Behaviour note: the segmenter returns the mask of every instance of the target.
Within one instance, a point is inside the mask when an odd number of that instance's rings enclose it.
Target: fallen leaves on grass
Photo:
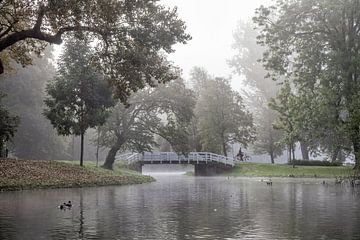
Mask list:
[[[151,177],[139,175],[125,175],[115,174],[111,171],[98,170],[92,169],[90,170],[83,167],[56,161],[28,160],[0,159],[0,191],[9,190],[15,190],[37,188],[73,187],[93,186],[112,185],[116,185],[135,184],[153,181]]]

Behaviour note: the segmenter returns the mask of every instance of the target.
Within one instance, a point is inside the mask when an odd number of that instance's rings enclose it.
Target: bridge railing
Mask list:
[[[143,161],[144,163],[161,162],[159,163],[166,162],[173,163],[171,162],[186,163],[213,162],[217,162],[233,166],[235,162],[234,158],[224,156],[212,153],[206,152],[191,152],[187,155],[179,155],[173,152],[146,152],[140,153],[130,155],[125,159],[129,165],[131,162]]]

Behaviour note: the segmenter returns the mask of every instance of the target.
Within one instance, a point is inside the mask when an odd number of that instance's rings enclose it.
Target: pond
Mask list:
[[[326,180],[330,183],[323,185],[321,179],[273,179],[273,185],[269,186],[258,178],[194,177],[175,175],[158,175],[155,183],[127,186],[115,186],[91,188],[35,190],[0,193],[0,239],[360,239],[360,190],[332,184],[333,180]],[[69,199],[74,203],[71,209],[61,210],[56,207]]]

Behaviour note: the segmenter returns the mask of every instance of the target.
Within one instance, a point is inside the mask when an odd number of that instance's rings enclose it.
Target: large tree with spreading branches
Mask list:
[[[171,9],[161,5],[158,0],[75,0],[37,0],[33,1],[23,0],[1,0],[0,5],[0,73],[4,72],[9,65],[8,63],[13,60],[25,66],[32,63],[32,53],[41,54],[47,44],[61,44],[67,36],[84,39],[94,44],[90,45],[95,49],[93,60],[93,65],[104,74],[114,87],[115,96],[124,102],[132,92],[142,88],[148,84],[152,86],[157,82],[164,82],[177,78],[172,65],[166,61],[166,54],[173,51],[172,46],[176,43],[186,43],[191,37],[185,33],[185,23],[178,18],[176,8]]]

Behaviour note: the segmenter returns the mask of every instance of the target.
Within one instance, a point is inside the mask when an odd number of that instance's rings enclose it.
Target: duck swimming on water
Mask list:
[[[65,210],[66,204],[67,203],[64,203],[60,205],[57,207],[61,210]]]
[[[65,210],[66,208],[70,209],[72,206],[72,205],[71,201],[68,201],[68,203],[65,203],[65,202],[57,207],[61,210]]]
[[[63,204],[69,208],[73,207],[72,206],[72,204],[70,200],[69,199],[68,203],[65,203]]]

